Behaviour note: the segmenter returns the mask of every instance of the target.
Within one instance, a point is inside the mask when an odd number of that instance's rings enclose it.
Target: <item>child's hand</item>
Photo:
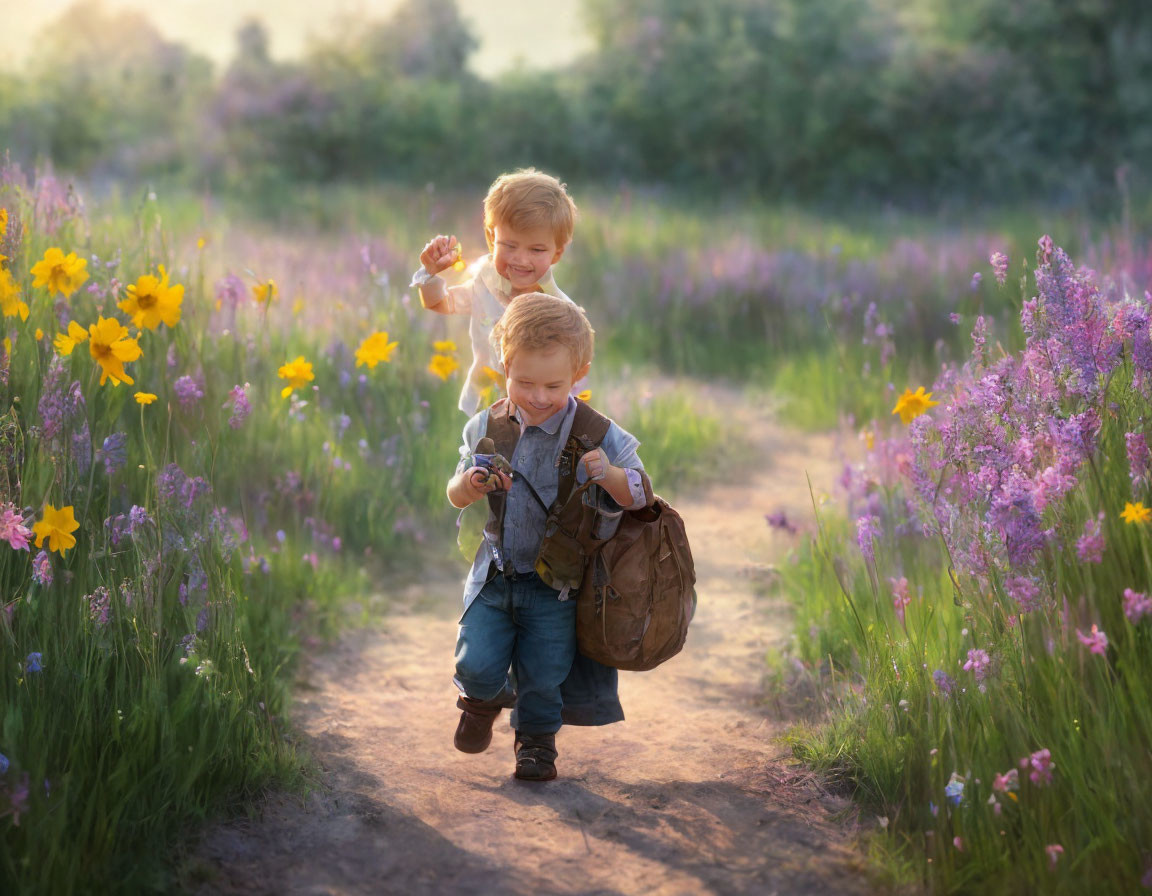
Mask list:
[[[582,455],[582,460],[589,478],[595,481],[601,481],[605,479],[610,466],[602,450],[595,449]]]
[[[480,499],[493,491],[511,489],[512,479],[504,472],[496,469],[488,469],[478,466],[474,466],[465,471],[464,482],[470,498],[473,502]]]
[[[438,235],[428,242],[421,253],[420,260],[424,268],[430,275],[434,275],[452,266],[459,258],[459,244],[456,236]]]

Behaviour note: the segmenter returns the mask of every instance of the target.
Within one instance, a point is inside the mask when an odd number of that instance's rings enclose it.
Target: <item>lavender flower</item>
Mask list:
[[[942,670],[934,670],[933,677],[933,681],[939,693],[945,697],[950,697],[955,689],[957,682],[953,679]]]
[[[238,429],[249,416],[251,409],[247,393],[250,384],[246,383],[242,386],[238,385],[234,386],[222,407],[231,410],[231,415],[229,419],[230,428]]]
[[[54,578],[50,556],[46,550],[40,550],[33,560],[32,565],[32,578],[35,583],[42,587],[48,587],[52,585]]]
[[[1125,437],[1130,479],[1133,485],[1138,487],[1149,482],[1150,462],[1150,452],[1147,438],[1143,432],[1127,432]]]
[[[110,435],[104,439],[101,449],[97,452],[98,458],[103,464],[106,474],[111,477],[118,471],[124,467],[127,461],[127,454],[126,450],[127,438],[126,433],[117,432]]]
[[[184,374],[176,380],[173,387],[181,407],[186,410],[193,409],[205,393],[193,377]]]
[[[1144,616],[1152,616],[1152,598],[1144,593],[1140,593],[1130,588],[1124,590],[1123,597],[1123,607],[1124,613],[1129,622],[1134,625],[1139,623]]]
[[[991,658],[987,652],[982,649],[970,649],[967,654],[967,659],[962,668],[966,671],[971,671],[977,682],[982,682],[990,676],[990,671],[992,663]]]
[[[1037,610],[1040,606],[1040,588],[1034,579],[1022,576],[1015,576],[1005,581],[1005,590],[1015,603],[1021,613],[1028,613]]]
[[[89,606],[89,617],[98,627],[102,628],[107,625],[110,619],[111,607],[111,596],[109,590],[103,586],[98,586],[92,594],[86,596]]]
[[[41,652],[32,652],[27,655],[25,664],[25,668],[28,673],[35,674],[43,671],[43,658]]]
[[[1102,563],[1105,546],[1105,540],[1102,534],[1102,525],[1105,515],[1101,511],[1096,519],[1090,519],[1086,521],[1083,534],[1077,541],[1076,549],[1078,558],[1083,562]]]
[[[1006,281],[1009,264],[1009,258],[1004,254],[1000,252],[995,252],[990,255],[989,261],[993,269],[998,284],[1003,285]]]
[[[857,539],[858,545],[866,561],[871,564],[875,564],[874,542],[882,533],[879,517],[869,514],[857,519]]]

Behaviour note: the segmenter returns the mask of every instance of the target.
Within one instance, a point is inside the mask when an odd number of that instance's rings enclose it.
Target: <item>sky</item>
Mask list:
[[[271,55],[282,60],[299,55],[310,33],[324,34],[328,22],[341,13],[358,14],[371,19],[385,19],[402,0],[192,0],[102,0],[107,9],[129,8],[143,11],[165,36],[185,43],[221,64],[232,56],[235,29],[250,16],[260,17],[271,33]],[[580,0],[457,0],[457,6],[480,43],[471,60],[477,75],[492,76],[522,63],[529,68],[555,67],[569,62],[591,45],[579,15]],[[41,27],[61,16],[74,0],[2,0],[6,52],[30,44]],[[11,61],[17,65],[24,60],[17,54]]]

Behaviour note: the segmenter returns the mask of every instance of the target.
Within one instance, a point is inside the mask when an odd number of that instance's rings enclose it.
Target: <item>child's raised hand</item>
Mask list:
[[[427,243],[420,255],[420,260],[424,268],[429,274],[434,275],[452,266],[457,260],[459,256],[459,244],[456,236],[438,235]]]
[[[582,460],[589,478],[595,481],[602,481],[606,476],[609,465],[605,456],[602,450],[598,448],[583,454]]]

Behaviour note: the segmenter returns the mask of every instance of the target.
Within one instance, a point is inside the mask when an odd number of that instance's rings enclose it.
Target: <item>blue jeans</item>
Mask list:
[[[569,674],[576,652],[575,620],[576,600],[558,601],[558,592],[544,584],[535,573],[510,582],[498,573],[483,588],[461,617],[456,650],[456,683],[466,696],[479,700],[493,700],[510,690],[508,671],[511,665],[516,681],[517,700],[511,724],[522,734],[551,734],[560,729],[563,704],[560,687]]]

